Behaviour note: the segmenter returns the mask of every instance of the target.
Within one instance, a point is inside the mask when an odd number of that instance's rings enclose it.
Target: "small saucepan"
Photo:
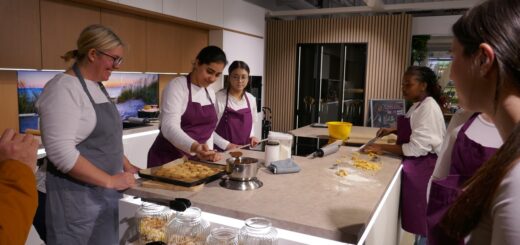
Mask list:
[[[249,157],[231,157],[226,160],[227,165],[226,166],[226,171],[228,175],[231,180],[246,181],[253,180],[251,179],[255,178],[259,167],[258,163],[259,163],[258,159]]]

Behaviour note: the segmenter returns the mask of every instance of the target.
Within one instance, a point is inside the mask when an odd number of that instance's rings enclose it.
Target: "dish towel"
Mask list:
[[[288,159],[276,161],[272,162],[267,168],[274,174],[279,174],[296,173],[300,171],[300,168],[292,159],[288,158]]]

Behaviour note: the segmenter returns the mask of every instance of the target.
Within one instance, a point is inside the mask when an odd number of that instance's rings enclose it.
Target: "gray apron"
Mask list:
[[[84,183],[58,171],[52,162],[48,167],[46,188],[47,186],[46,216],[47,244],[63,244],[72,245],[89,244],[109,245],[118,243],[118,201],[123,195],[117,191]],[[99,105],[95,103],[76,64],[72,67],[85,92],[88,96],[96,113],[96,124],[92,133],[84,140],[76,146],[81,155],[98,168],[110,175],[114,175],[123,171],[123,162],[122,125],[116,106],[112,103],[103,85],[99,83],[101,89],[110,101]]]

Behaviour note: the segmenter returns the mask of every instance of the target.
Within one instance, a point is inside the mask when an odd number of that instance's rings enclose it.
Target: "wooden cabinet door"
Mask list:
[[[180,38],[179,33],[180,33],[178,25],[161,21],[147,19],[146,36],[146,48],[147,52],[146,59],[146,70],[150,72],[178,72],[180,71],[182,55],[181,54],[181,50],[186,47],[181,47],[179,40]]]
[[[0,15],[2,20],[0,22],[0,68],[30,68],[37,69],[41,68],[40,20],[39,4],[39,0],[24,0],[8,1],[0,1]]]
[[[120,69],[122,71],[146,71],[146,19],[144,18],[124,13],[107,10],[101,10],[101,24],[102,24],[112,29],[122,40],[126,46],[124,56],[124,61]]]
[[[186,73],[191,72],[192,68],[192,63],[195,61],[196,57],[200,50],[207,46],[209,42],[209,31],[201,29],[190,27],[180,27],[180,33],[179,37],[181,37],[180,42],[182,47],[181,54],[182,59],[180,72]]]
[[[14,128],[18,133],[19,129],[19,121],[18,104],[17,81],[17,72],[9,70],[10,71],[0,71],[0,110],[2,113],[2,120],[0,120],[0,135],[6,128]]]
[[[61,58],[66,52],[77,48],[76,42],[82,30],[90,24],[100,24],[100,9],[95,7],[68,2],[41,0],[41,27],[42,49],[42,65],[44,69],[66,69],[72,62],[66,63]]]

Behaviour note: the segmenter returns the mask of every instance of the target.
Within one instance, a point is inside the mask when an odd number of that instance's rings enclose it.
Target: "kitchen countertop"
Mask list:
[[[250,191],[238,191],[225,189],[219,186],[219,180],[208,184],[198,192],[176,191],[138,187],[127,190],[125,194],[141,197],[155,197],[171,199],[178,197],[188,198],[194,206],[200,207],[204,211],[243,220],[251,217],[262,216],[272,220],[273,226],[292,231],[349,243],[357,243],[374,214],[377,207],[390,184],[400,169],[401,159],[387,156],[381,156],[382,169],[376,172],[365,172],[351,168],[347,177],[340,177],[335,175],[335,171],[329,168],[340,159],[351,159],[350,154],[358,148],[342,146],[338,152],[323,158],[309,159],[302,157],[294,156],[293,160],[301,167],[301,171],[295,174],[273,175],[264,168],[260,168],[257,176],[264,184],[261,188]],[[255,151],[243,150],[244,156],[253,157],[263,159],[264,153]],[[341,163],[341,167],[351,166],[347,163]]]
[[[348,139],[347,138],[346,144],[351,145],[360,145],[364,144],[376,136],[376,134],[379,128],[368,127],[356,126],[352,126],[351,132]],[[289,133],[295,136],[300,137],[318,138],[327,139],[329,138],[328,132],[327,128],[312,127],[309,125],[303,127],[289,131]],[[397,138],[396,135],[391,134],[381,138],[375,143],[388,144],[393,144]]]

